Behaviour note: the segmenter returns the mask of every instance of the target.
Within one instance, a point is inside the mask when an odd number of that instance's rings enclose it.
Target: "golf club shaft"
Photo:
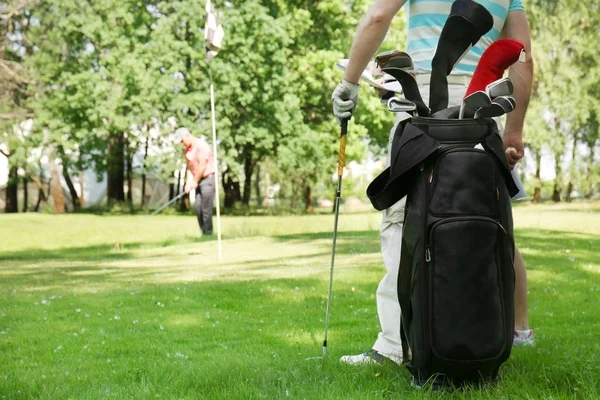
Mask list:
[[[339,209],[341,194],[345,152],[347,128],[348,120],[342,120],[341,128],[340,147],[338,162],[338,181],[335,202],[335,217],[333,241],[330,273],[329,288],[326,315],[325,337],[323,344],[323,357],[326,357],[329,320],[331,303],[333,277],[336,246],[339,215]]]
[[[152,216],[158,213],[167,207],[180,198],[185,195],[185,192],[181,192],[181,193],[172,199],[164,205],[149,215]]]

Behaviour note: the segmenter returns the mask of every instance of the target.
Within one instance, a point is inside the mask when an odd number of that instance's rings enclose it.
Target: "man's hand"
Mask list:
[[[506,153],[506,157],[509,165],[512,170],[516,164],[524,155],[524,148],[521,131],[514,131],[512,132],[505,132],[503,138],[504,146]]]
[[[185,184],[184,190],[186,194],[188,194],[192,191],[190,190],[196,189],[197,185],[198,184],[196,184],[189,182]]]
[[[358,100],[358,93],[359,85],[351,83],[345,80],[342,80],[335,89],[332,95],[333,107],[333,111],[339,125],[343,119],[350,119],[356,107]]]

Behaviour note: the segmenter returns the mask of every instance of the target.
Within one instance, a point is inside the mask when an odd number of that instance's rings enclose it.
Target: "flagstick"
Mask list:
[[[218,163],[217,154],[216,124],[215,115],[214,87],[212,76],[209,70],[210,82],[211,110],[212,118],[213,153],[215,170],[215,195],[216,201],[217,223],[218,247],[218,259],[220,263],[222,260],[222,247],[221,236],[220,213],[219,185]]]

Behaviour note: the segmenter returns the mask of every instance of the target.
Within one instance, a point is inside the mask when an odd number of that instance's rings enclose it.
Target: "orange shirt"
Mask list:
[[[184,154],[188,168],[193,175],[196,176],[202,160],[206,160],[206,165],[201,178],[204,178],[215,172],[213,154],[210,147],[206,141],[195,138],[192,144],[184,149]]]

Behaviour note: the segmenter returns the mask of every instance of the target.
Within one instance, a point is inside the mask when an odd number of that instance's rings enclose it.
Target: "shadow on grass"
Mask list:
[[[118,243],[96,245],[80,247],[67,247],[56,249],[29,249],[12,252],[0,252],[0,263],[6,261],[29,261],[36,262],[53,260],[78,262],[83,261],[109,261],[135,258],[135,256],[132,251],[142,249],[150,249],[217,240],[216,235],[199,237],[197,236],[188,235],[180,238],[173,238],[154,243],[148,242]]]

